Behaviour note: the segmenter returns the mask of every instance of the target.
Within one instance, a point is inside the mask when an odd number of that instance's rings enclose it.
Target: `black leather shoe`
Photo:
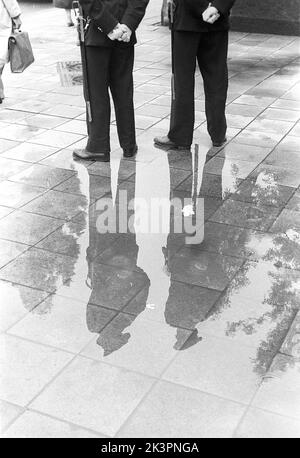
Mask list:
[[[85,149],[77,149],[73,151],[73,155],[74,159],[88,160],[92,161],[109,162],[110,160],[110,154],[108,153],[94,153],[90,152]]]
[[[163,136],[161,137],[155,137],[154,140],[154,144],[160,147],[166,147],[174,149],[183,150],[190,150],[191,146],[192,145],[179,145],[174,142],[170,140],[168,136]]]
[[[125,158],[129,158],[133,157],[137,154],[138,148],[138,147],[136,144],[134,147],[130,148],[126,149],[128,148],[123,149],[123,157]]]
[[[213,147],[221,147],[227,142],[227,138],[226,137],[222,140],[224,141],[217,142],[219,141],[213,141]]]

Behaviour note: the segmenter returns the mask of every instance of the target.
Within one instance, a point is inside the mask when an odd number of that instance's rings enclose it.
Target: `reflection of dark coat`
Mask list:
[[[205,32],[211,31],[228,30],[229,28],[229,17],[230,11],[236,0],[175,0],[176,6],[175,21],[174,26],[175,30],[182,31]],[[221,15],[219,19],[213,24],[209,24],[203,21],[202,14],[209,5],[209,3],[217,9]]]
[[[92,20],[92,21],[87,33],[86,40],[87,45],[92,46],[123,46],[134,45],[136,42],[135,30],[136,30],[145,14],[145,11],[149,0],[79,0],[84,10],[85,16],[89,16]],[[112,42],[107,36],[119,22],[127,25],[132,30],[133,34],[129,43],[117,42]],[[99,28],[103,31],[101,32],[98,28]]]

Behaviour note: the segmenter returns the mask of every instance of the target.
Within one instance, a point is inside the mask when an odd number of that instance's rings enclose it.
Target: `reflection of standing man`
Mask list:
[[[225,108],[227,95],[228,81],[227,59],[228,45],[229,14],[235,0],[215,0],[210,3],[206,0],[175,0],[173,57],[174,61],[174,78],[175,100],[173,100],[171,126],[167,136],[155,138],[155,143],[161,146],[167,146],[188,148],[192,145],[194,124],[194,102],[195,68],[197,59],[204,83],[206,109],[207,127],[214,146],[221,146],[226,140],[226,127]]]
[[[149,0],[79,0],[83,8],[85,22],[85,38],[87,69],[87,82],[89,89],[92,117],[88,122],[88,131],[89,137],[86,149],[73,151],[76,158],[92,160],[109,161],[110,155],[110,108],[109,88],[114,102],[119,140],[125,157],[133,157],[137,150],[135,134],[134,108],[133,101],[133,82],[134,46],[136,42],[135,31],[143,17]]]
[[[113,311],[121,310],[142,288],[148,296],[149,282],[147,276],[137,265],[138,247],[136,243],[136,234],[129,232],[125,234],[119,232],[121,223],[120,218],[124,219],[124,214],[127,214],[126,227],[132,227],[130,222],[134,212],[125,208],[120,194],[125,189],[120,189],[122,172],[122,167],[126,167],[124,161],[119,162],[117,158],[112,158],[110,163],[109,174],[111,186],[108,194],[89,207],[89,245],[87,250],[88,278],[87,282],[90,286],[90,295],[87,306],[86,320],[89,331],[98,334],[97,343],[104,351],[104,357],[118,350],[129,342],[130,334],[126,330],[129,321],[133,321],[135,317],[130,315],[124,315],[117,317],[107,329],[103,331],[106,315],[113,315]],[[116,217],[116,226],[115,231],[104,233],[99,232],[99,219],[106,212],[108,218]],[[88,168],[90,176],[90,193],[93,192],[92,171]],[[146,306],[146,298],[140,298],[140,304],[142,311]],[[137,162],[133,161],[133,173],[135,173]],[[102,178],[94,175],[96,181]],[[121,205],[122,216],[119,214]],[[106,216],[102,221],[107,221]]]

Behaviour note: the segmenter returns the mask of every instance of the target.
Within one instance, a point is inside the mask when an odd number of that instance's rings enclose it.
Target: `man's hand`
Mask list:
[[[219,19],[220,15],[217,9],[209,4],[208,8],[203,12],[202,16],[204,21],[208,23],[212,24]]]
[[[123,28],[121,28],[121,24],[117,24],[117,26],[107,35],[110,40],[115,41],[113,40],[118,40],[122,37],[123,33]]]
[[[20,29],[22,24],[22,22],[20,18],[20,16],[16,16],[18,17],[12,18],[13,25],[13,29]]]
[[[122,29],[123,33],[121,37],[117,39],[120,41],[127,42],[129,42],[132,34],[132,32],[129,27],[125,24],[120,24],[120,28]]]

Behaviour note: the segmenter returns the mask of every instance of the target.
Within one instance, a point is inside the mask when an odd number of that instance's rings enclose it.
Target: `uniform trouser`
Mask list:
[[[194,95],[196,60],[197,60],[203,78],[205,95],[205,106],[208,132],[214,142],[224,141],[227,126],[225,112],[228,84],[227,53],[228,53],[228,31],[205,32],[201,33],[196,32],[174,31],[174,38],[173,53],[174,63],[174,77],[175,99],[172,103],[172,112],[170,130],[168,135],[171,140],[180,145],[190,145],[192,142],[195,116],[194,111]]]
[[[136,141],[135,134],[135,127],[133,97],[133,81],[134,47],[100,47],[86,46],[90,98],[93,120],[88,125],[88,137],[87,150],[96,153],[110,153],[110,122],[111,110],[109,92],[109,88],[113,99],[115,109],[117,128],[120,145],[123,149],[129,149],[135,146]]]

